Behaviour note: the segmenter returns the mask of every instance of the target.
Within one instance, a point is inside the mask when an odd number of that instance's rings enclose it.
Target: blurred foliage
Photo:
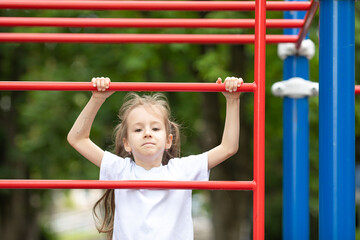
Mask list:
[[[229,75],[234,75],[231,71],[231,49],[229,45],[217,45],[207,52],[202,52],[202,45],[174,44],[68,44],[46,43],[42,44],[28,43],[1,43],[0,48],[0,80],[29,81],[88,81],[95,76],[108,76],[114,81],[139,82],[215,82],[218,76],[224,78]],[[99,169],[87,161],[68,145],[66,136],[77,116],[88,100],[91,93],[85,92],[0,92],[1,117],[5,120],[7,114],[15,109],[16,118],[8,121],[12,126],[3,125],[0,129],[0,140],[5,161],[1,161],[0,178],[17,178],[21,177],[35,179],[97,179]],[[271,239],[281,239],[282,177],[282,99],[273,97],[270,90],[272,84],[282,79],[282,61],[278,58],[276,45],[267,45],[266,94],[266,238]],[[1,16],[76,17],[83,17],[186,18],[252,18],[254,13],[238,12],[186,12],[164,11],[145,12],[125,11],[107,11],[1,10]],[[197,93],[167,93],[175,119],[181,123],[183,132],[182,143],[182,155],[200,152],[198,135],[203,129],[204,121],[199,114],[201,94]],[[81,33],[230,33],[238,34],[253,33],[251,29],[111,29],[85,28],[27,28],[23,27],[11,28],[2,27],[1,32],[58,32]],[[312,231],[317,231],[318,203],[318,98],[309,98],[310,142],[310,211],[312,222]],[[116,114],[121,104],[124,93],[119,92],[112,96],[102,107],[92,128],[91,137],[102,148],[111,150],[113,128],[117,122]],[[251,61],[244,77],[245,82],[253,82],[253,58],[254,46],[249,45],[244,48]],[[360,98],[356,97],[356,119],[357,159],[359,159],[360,119]],[[310,63],[310,80],[318,81],[318,48],[315,56]],[[316,44],[318,41],[318,20],[316,15],[310,31],[310,37]],[[356,14],[356,52],[360,51],[360,16]],[[40,207],[52,206],[46,199],[45,190],[32,192],[42,197]],[[245,107],[249,114],[240,118],[252,121],[252,103]],[[13,145],[10,145],[7,128],[14,128]],[[267,18],[282,18],[281,12],[268,12]],[[16,174],[19,164],[26,168],[26,174]],[[358,68],[356,68],[356,84],[360,83]],[[356,54],[356,66],[360,65],[360,54]],[[281,30],[268,29],[268,33],[281,33]],[[8,190],[1,190],[1,197],[10,194]],[[224,117],[224,108],[218,112]]]

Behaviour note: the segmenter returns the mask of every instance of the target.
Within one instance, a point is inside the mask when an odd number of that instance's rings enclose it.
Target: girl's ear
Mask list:
[[[172,133],[171,135],[170,133],[167,138],[166,144],[165,148],[168,149],[170,149],[172,145],[173,137]]]
[[[127,139],[125,138],[123,138],[123,143],[125,151],[130,153],[131,152],[131,148],[129,144]]]

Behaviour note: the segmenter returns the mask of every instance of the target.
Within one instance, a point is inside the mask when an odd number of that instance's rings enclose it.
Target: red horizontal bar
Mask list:
[[[0,33],[0,42],[46,42],[69,43],[164,43],[181,43],[204,44],[249,44],[254,43],[254,35],[248,34],[102,34],[70,33]],[[297,35],[267,35],[266,38],[267,43],[297,42]]]
[[[85,10],[183,10],[206,11],[229,10],[238,10],[253,11],[255,8],[255,1],[84,1],[42,1],[10,0],[0,0],[0,8],[7,9],[62,9]],[[296,2],[271,1],[266,3],[267,10],[289,11],[294,10],[308,10],[310,7],[310,2]]]
[[[356,85],[355,88],[355,94],[359,94],[360,96],[360,85]]]
[[[111,82],[110,85],[109,90],[118,91],[152,91],[175,92],[225,92],[225,85],[222,83],[167,83],[145,82]],[[93,91],[97,89],[92,86],[91,82],[41,82],[19,81],[0,81],[0,91],[8,90],[15,91],[37,91],[35,90],[44,91]],[[237,90],[243,92],[253,92],[256,87],[253,83],[245,83]]]
[[[267,34],[266,37],[266,43],[294,43],[296,42],[298,37],[295,35],[275,35]]]
[[[195,189],[218,190],[253,190],[257,184],[253,181],[136,181],[138,180],[130,181],[111,181],[89,180],[0,180],[0,189]]]
[[[120,18],[57,18],[35,17],[0,17],[0,26],[19,26],[34,27],[38,26],[47,27],[106,27],[121,28],[125,27],[142,28],[253,28],[255,24],[255,19],[142,19]],[[265,25],[269,28],[298,28],[302,27],[304,22],[303,20],[273,19],[268,19]]]
[[[304,23],[304,20],[300,19],[266,19],[266,27],[269,28],[299,28],[303,27]]]

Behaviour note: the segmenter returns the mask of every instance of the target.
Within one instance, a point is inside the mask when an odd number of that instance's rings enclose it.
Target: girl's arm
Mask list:
[[[104,151],[89,139],[91,127],[95,117],[98,111],[107,98],[114,92],[105,90],[109,88],[110,78],[93,78],[92,81],[94,87],[97,87],[97,91],[93,91],[92,96],[89,101],[76,120],[67,137],[69,144],[73,147],[82,155],[97,166],[100,167]]]
[[[238,87],[240,87],[243,82],[242,78],[229,77],[224,80],[225,87],[228,92],[224,93],[224,95],[226,98],[226,116],[224,130],[222,139],[221,144],[216,147],[212,149],[208,152],[208,168],[210,169],[214,167],[219,164],[233,155],[238,151],[239,139],[239,133],[240,129],[239,125],[239,111],[240,99],[239,101],[240,92],[236,92]],[[221,81],[220,77],[217,81]]]

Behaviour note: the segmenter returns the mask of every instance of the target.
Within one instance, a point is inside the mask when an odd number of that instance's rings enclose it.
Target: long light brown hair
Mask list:
[[[163,113],[165,128],[167,135],[172,134],[173,138],[171,148],[164,152],[162,163],[165,166],[171,158],[178,157],[180,156],[180,140],[179,125],[171,120],[170,108],[166,97],[162,94],[157,93],[152,95],[146,95],[140,96],[134,93],[129,93],[125,98],[124,103],[120,109],[118,116],[119,120],[119,124],[115,127],[114,134],[114,153],[122,158],[131,157],[131,154],[126,151],[123,144],[123,139],[127,137],[127,128],[128,130],[127,118],[130,112],[134,109],[140,106],[152,109],[152,108],[157,107]],[[112,239],[114,222],[115,204],[114,189],[108,189],[100,199],[95,204],[93,208],[93,215],[96,222],[96,226],[99,232],[107,234],[107,239]],[[97,210],[97,209],[100,209],[100,217]]]

